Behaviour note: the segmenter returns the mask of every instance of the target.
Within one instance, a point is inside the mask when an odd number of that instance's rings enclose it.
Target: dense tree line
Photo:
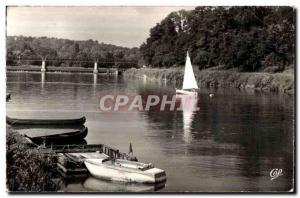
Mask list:
[[[35,65],[40,65],[42,61],[17,61],[24,59],[39,59],[37,60],[47,59],[46,64],[54,66],[70,66],[93,67],[93,61],[98,60],[100,65],[104,67],[108,66],[127,67],[135,66],[140,58],[139,48],[129,48],[121,47],[109,44],[99,43],[96,41],[91,40],[83,41],[76,41],[72,40],[43,37],[35,38],[37,37],[12,36],[8,36],[6,40],[7,58],[7,65],[16,65],[20,64]],[[65,61],[60,59],[86,60],[92,62]],[[134,64],[129,64],[126,62],[131,62]],[[54,59],[58,61],[49,61]]]
[[[242,71],[282,71],[288,66],[293,66],[295,57],[294,58],[295,46],[294,42],[295,38],[294,9],[290,7],[198,7],[193,10],[189,11],[182,10],[177,12],[172,12],[163,20],[150,30],[150,35],[146,42],[141,45],[140,49],[145,62],[153,67],[167,67],[182,66],[184,63],[187,49],[189,51],[193,64],[198,66],[200,69],[218,66],[225,69],[233,68],[237,68]]]

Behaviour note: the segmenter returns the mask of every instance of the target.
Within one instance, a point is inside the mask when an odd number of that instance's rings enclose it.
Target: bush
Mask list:
[[[22,138],[18,133],[12,132],[8,129],[9,133],[7,135],[7,143],[6,147],[7,151],[6,157],[7,161],[7,187],[9,191],[39,192],[50,191],[56,191],[58,186],[52,179],[56,173],[56,157],[53,155],[46,155],[41,153],[37,150],[32,149],[28,149],[25,144],[19,143]]]

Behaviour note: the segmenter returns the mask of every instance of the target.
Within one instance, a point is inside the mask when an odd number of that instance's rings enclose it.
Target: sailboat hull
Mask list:
[[[196,91],[192,90],[193,91],[188,90],[176,89],[176,94],[183,95],[198,95],[198,93]]]

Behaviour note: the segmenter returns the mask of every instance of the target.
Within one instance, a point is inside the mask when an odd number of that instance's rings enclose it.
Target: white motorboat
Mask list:
[[[176,94],[193,95],[197,95],[197,91],[198,87],[193,70],[193,69],[190,58],[188,53],[187,51],[187,56],[185,65],[185,69],[184,76],[183,85],[182,89],[176,89]]]
[[[166,181],[166,175],[165,171],[154,167],[151,163],[149,164],[118,159],[111,159],[110,157],[102,155],[104,157],[91,159],[86,159],[84,162],[90,174],[97,178],[109,180],[125,182],[142,183],[157,183]]]

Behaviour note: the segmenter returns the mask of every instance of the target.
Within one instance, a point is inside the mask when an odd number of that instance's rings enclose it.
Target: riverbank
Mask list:
[[[51,154],[46,154],[40,153],[38,149],[30,149],[27,140],[17,132],[14,131],[7,127],[6,156],[7,167],[6,171],[7,175],[6,179],[7,189],[10,192],[38,192],[57,191],[58,187],[58,183],[54,182],[54,175],[57,175],[56,157]]]
[[[290,94],[294,94],[294,76],[293,72],[274,73],[256,72],[249,73],[247,72],[241,72],[221,70],[195,70],[194,73],[199,86],[216,87],[232,87],[242,89],[251,89],[265,91],[269,91],[280,92]],[[177,85],[181,85],[183,81],[184,71],[185,70],[177,68],[171,69],[164,69],[144,68],[138,69],[132,68],[125,71],[123,76],[130,78],[144,78],[161,81],[166,80],[167,82],[174,83]]]
[[[102,144],[78,145],[75,142],[70,145],[55,145],[51,144],[51,147],[45,147],[42,145],[37,145],[35,144],[23,135],[7,126],[6,130],[7,132],[6,150],[7,172],[6,182],[8,191],[13,193],[16,192],[56,192],[62,189],[61,183],[65,178],[87,177],[88,170],[86,168],[81,158],[71,159],[65,156],[61,157],[63,153],[86,153],[86,154],[100,151],[109,156],[117,156],[118,159],[133,161],[138,161],[136,157],[119,151],[119,150]]]

